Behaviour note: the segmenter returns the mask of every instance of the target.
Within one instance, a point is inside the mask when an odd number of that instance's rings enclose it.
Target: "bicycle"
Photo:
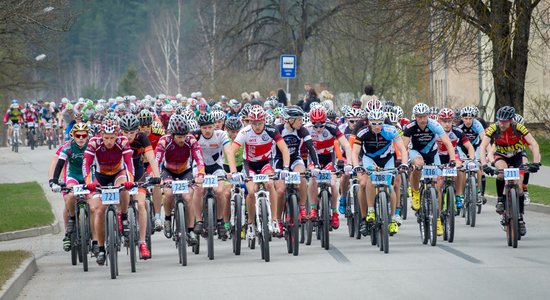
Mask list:
[[[299,253],[299,229],[300,223],[299,218],[298,195],[296,185],[300,184],[302,175],[297,172],[289,172],[285,178],[285,181],[287,189],[285,200],[285,205],[283,213],[283,219],[284,235],[287,245],[288,253],[297,256]]]
[[[403,221],[407,219],[408,211],[408,173],[403,171],[399,171],[398,173],[400,177],[401,181],[400,188],[400,197],[399,201],[400,205],[400,209],[399,213]]]
[[[37,147],[36,142],[36,134],[35,123],[33,122],[28,122],[26,123],[27,127],[27,134],[28,146],[30,146],[31,150],[33,150]]]
[[[463,211],[466,223],[466,225],[470,225],[471,227],[475,227],[476,221],[476,215],[478,210],[481,211],[481,203],[478,203],[477,186],[477,178],[478,168],[477,164],[473,163],[467,163],[465,162],[463,167],[462,167],[461,171],[466,172],[466,182],[464,192],[465,192],[464,199],[464,206]]]
[[[216,202],[216,198],[214,194],[213,188],[218,187],[218,180],[223,180],[227,177],[223,176],[209,175],[205,175],[204,180],[202,186],[207,189],[204,194],[203,200],[204,202],[202,214],[203,216],[204,228],[207,230],[202,234],[205,234],[207,239],[207,255],[210,261],[214,259],[214,236],[216,232],[217,221]]]
[[[137,249],[139,246],[139,234],[140,230],[139,223],[139,210],[137,206],[139,202],[132,196],[138,194],[138,188],[142,188],[150,185],[147,179],[144,183],[136,183],[133,189],[129,191],[130,196],[130,200],[127,214],[128,218],[129,228],[129,232],[128,236],[124,240],[124,244],[127,249],[127,254],[129,254],[130,258],[131,271],[132,273],[136,272],[137,253]],[[146,243],[149,249],[151,243],[150,234],[149,230],[149,237],[147,240],[147,231],[146,234]]]
[[[391,215],[390,195],[392,184],[392,180],[396,173],[396,169],[394,168],[390,169],[376,168],[371,170],[370,169],[366,170],[366,174],[370,177],[372,183],[375,187],[375,200],[374,202],[375,218],[374,224],[370,224],[370,233],[372,245],[378,245],[380,250],[387,254],[389,251],[389,226]]]
[[[53,133],[53,129],[52,120],[48,120],[50,121],[45,121],[44,126],[43,135],[47,141],[48,148],[50,151],[53,145],[53,136],[52,138]]]
[[[362,217],[358,200],[359,180],[356,173],[353,173],[351,179],[351,183],[349,188],[347,192],[346,201],[346,215],[349,237],[354,237],[357,239],[361,239],[360,226],[362,219]]]
[[[178,250],[178,255],[179,263],[183,266],[187,266],[187,254],[186,250],[188,243],[188,232],[186,220],[186,210],[187,208],[184,200],[182,194],[189,192],[189,184],[195,181],[181,180],[175,180],[164,183],[161,187],[171,188],[174,195],[175,204],[172,215],[173,216],[171,225],[172,231],[171,229],[172,234],[167,238],[172,238]],[[192,245],[193,251],[197,250],[198,245]]]
[[[230,208],[231,213],[230,217],[231,229],[230,233],[232,241],[233,251],[234,255],[240,255],[241,250],[242,232],[246,225],[246,214],[244,192],[240,182],[231,182],[232,186]]]
[[[444,167],[440,170],[442,170],[443,183],[442,192],[442,205],[441,216],[443,223],[444,231],[443,240],[447,241],[451,244],[454,240],[455,226],[456,205],[455,200],[456,199],[455,195],[456,195],[454,186],[455,180],[457,176],[457,168],[448,168]]]
[[[319,203],[317,228],[321,239],[321,245],[325,250],[329,250],[330,245],[329,240],[329,233],[331,230],[331,214],[332,210],[331,205],[331,187],[332,177],[333,173],[331,171],[323,170],[318,173],[317,181],[319,189],[318,199],[319,197],[318,205]],[[338,171],[334,173],[338,176],[342,173],[342,171]]]
[[[12,137],[12,151],[16,152],[17,153],[19,148],[20,138],[20,126],[18,123],[14,123],[12,126],[12,132],[13,130]]]
[[[439,174],[437,166],[425,166],[416,168],[422,170],[421,184],[420,188],[421,202],[421,207],[416,213],[417,219],[420,229],[422,243],[426,244],[430,241],[431,246],[435,246],[437,242],[437,218],[439,217],[438,212],[438,202],[437,193],[435,185],[435,182]]]
[[[263,183],[278,177],[277,175],[255,174],[253,176],[248,178],[247,180],[251,180],[258,185],[258,191],[254,193],[256,201],[255,204],[256,214],[254,220],[257,229],[256,235],[258,239],[261,251],[261,258],[266,262],[270,262],[270,253],[269,242],[273,231],[272,227],[271,204],[269,198],[270,195]],[[254,249],[255,238],[251,239],[246,238],[249,240],[249,248]]]

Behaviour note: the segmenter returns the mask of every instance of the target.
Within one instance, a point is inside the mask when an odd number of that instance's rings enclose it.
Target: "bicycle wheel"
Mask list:
[[[269,226],[268,221],[269,223],[268,214],[267,199],[263,198],[260,198],[260,209],[261,231],[261,242],[262,256],[265,261],[268,262],[270,261],[269,236],[270,238]]]
[[[509,233],[512,247],[517,249],[519,237],[519,202],[517,194],[517,190],[515,188],[511,188],[508,193],[507,205],[508,223],[508,228],[507,232]]]
[[[145,206],[146,212],[146,217],[147,215],[146,221],[145,240],[147,247],[150,252],[150,259],[152,256],[152,240],[151,235],[154,230],[153,226],[153,222],[151,218],[150,209],[148,202],[147,201]]]
[[[408,184],[407,177],[406,173],[401,173],[401,177],[400,196],[400,203],[401,205],[400,210],[400,214],[403,220],[407,220],[408,206]]]
[[[290,237],[292,249],[293,256],[298,256],[299,252],[299,229],[300,225],[299,218],[299,212],[298,201],[296,195],[293,195],[290,200]]]
[[[380,250],[387,254],[389,251],[389,204],[387,200],[387,194],[384,192],[380,192],[378,199],[378,208],[377,212],[379,213],[379,222],[375,225],[380,226],[379,230],[380,236],[379,246]]]
[[[31,150],[34,150],[35,146],[35,135],[32,130],[31,130],[29,134],[29,143]]]
[[[214,234],[216,223],[216,216],[214,212],[214,198],[208,196],[207,201],[207,235],[208,233],[207,242],[207,255],[210,261],[214,259]]]
[[[455,221],[455,207],[454,202],[448,200],[451,199],[455,199],[454,187],[451,185],[447,187],[446,192],[443,197],[445,197],[444,202],[446,206],[445,218],[444,239],[451,243],[454,241]]]
[[[428,211],[429,215],[428,221],[429,219],[430,238],[430,242],[431,246],[435,246],[437,242],[437,218],[439,218],[438,211],[438,200],[435,188],[431,186],[428,191],[429,192],[428,205],[429,210]]]
[[[185,211],[183,202],[179,201],[176,205],[176,230],[175,234],[178,251],[179,261],[183,267],[187,265],[187,239],[186,220]]]
[[[70,234],[71,248],[71,262],[73,266],[77,264],[78,254],[79,250],[77,246],[78,244],[76,237],[76,233],[74,232]]]
[[[346,198],[346,214],[345,214],[347,222],[348,230],[349,237],[354,237],[355,235],[355,229],[354,212],[353,205],[351,205],[353,202],[353,198],[352,194],[351,189],[347,191]]]
[[[427,244],[428,242],[429,236],[429,232],[427,218],[428,215],[427,210],[428,212],[427,205],[427,194],[423,187],[422,186],[420,191],[421,199],[421,205],[419,210],[416,214],[417,218],[417,221],[419,224],[420,233],[422,244]]]
[[[360,228],[362,220],[362,215],[360,209],[360,207],[358,201],[358,186],[354,186],[353,191],[352,191],[354,195],[353,197],[354,201],[353,221],[354,219],[354,229],[355,233],[354,234],[356,239],[361,239],[362,233],[361,235]]]
[[[116,236],[116,232],[118,228],[115,221],[117,217],[114,211],[108,208],[106,220],[107,222],[106,231],[106,235],[107,245],[106,249],[108,253],[110,271],[111,279],[116,279],[117,273],[117,257]]]
[[[240,194],[236,194],[234,200],[234,221],[235,223],[233,229],[233,235],[232,239],[233,243],[233,251],[236,255],[240,255],[241,249],[241,233],[243,228],[242,211],[243,207],[242,206],[242,202],[243,200]]]
[[[331,211],[328,192],[325,190],[321,192],[320,203],[321,217],[321,221],[318,225],[321,232],[321,242],[322,246],[325,250],[329,250],[330,245],[329,238],[329,234],[331,219]]]
[[[132,273],[136,272],[136,260],[137,262],[136,254],[137,238],[136,240],[137,235],[136,231],[137,227],[136,220],[136,213],[134,208],[131,204],[128,209],[128,220],[129,226],[128,243],[130,258],[131,271]]]
[[[88,244],[89,239],[88,226],[88,218],[87,213],[85,207],[80,207],[79,211],[78,226],[80,242],[80,248],[83,266],[83,269],[86,273],[88,270],[88,248],[89,242]]]
[[[467,191],[469,195],[468,196],[469,199],[468,204],[469,202],[468,212],[470,224],[471,227],[475,227],[476,222],[477,206],[477,194],[476,179],[473,175],[468,177],[469,184],[469,188]]]
[[[378,225],[376,222],[379,215],[375,217],[375,223],[368,223],[367,221],[367,225],[369,229],[371,241],[371,245],[376,246],[374,245],[379,245],[378,235],[378,231],[379,231]],[[375,212],[377,212],[378,206],[377,208],[378,199],[379,195],[376,195],[375,198]]]

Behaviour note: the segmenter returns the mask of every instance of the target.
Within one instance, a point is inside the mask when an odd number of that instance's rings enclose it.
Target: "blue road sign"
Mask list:
[[[280,58],[280,77],[283,78],[295,78],[296,76],[296,55],[281,55]]]

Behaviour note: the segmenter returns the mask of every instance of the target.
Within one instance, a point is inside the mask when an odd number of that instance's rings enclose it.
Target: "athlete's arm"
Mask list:
[[[282,138],[278,141],[277,140],[276,145],[281,152],[283,157],[283,166],[285,167],[289,167],[290,165],[290,156],[288,148],[286,144]]]
[[[529,133],[523,137],[526,140],[533,155],[533,162],[536,163],[540,163],[541,158],[540,153],[539,146],[535,139],[534,138],[531,133]]]

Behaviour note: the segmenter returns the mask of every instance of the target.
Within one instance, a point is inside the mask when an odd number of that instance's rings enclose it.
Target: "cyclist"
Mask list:
[[[70,137],[66,130],[69,125],[73,122],[74,118],[74,112],[73,106],[71,103],[67,103],[64,109],[62,110],[61,115],[61,127],[60,125],[61,130],[65,133],[64,138],[67,141]]]
[[[22,111],[23,121],[27,130],[27,134],[30,129],[30,128],[34,128],[38,125],[39,117],[38,113],[30,103],[25,103],[25,107]]]
[[[71,132],[72,139],[70,143],[63,146],[59,154],[53,175],[49,181],[49,184],[53,192],[60,192],[59,180],[62,170],[66,165],[66,172],[63,181],[68,188],[81,184],[85,184],[84,178],[82,172],[83,158],[89,138],[89,126],[85,123],[76,123]],[[68,213],[68,218],[66,226],[66,233],[63,239],[63,249],[70,252],[71,246],[70,234],[74,231],[76,222],[75,211],[76,197],[71,193],[64,193],[63,196],[65,203],[64,211]],[[93,221],[95,210],[90,210],[90,217]],[[91,233],[95,236],[95,231]]]
[[[345,122],[339,126],[339,130],[344,134],[345,138],[349,140],[349,145],[353,144],[353,140],[349,138],[352,134],[356,127],[356,123],[361,120],[360,114],[361,116],[360,110],[353,108],[347,108],[345,114]],[[341,214],[345,214],[346,208],[346,195],[345,191],[347,191],[349,187],[350,177],[348,174],[342,174],[340,181],[340,191],[342,191],[339,202],[339,211]],[[351,158],[346,157],[344,158],[350,162],[351,162]],[[367,104],[371,103],[370,99]]]
[[[144,165],[144,157],[151,169],[152,177],[149,182],[153,184],[160,184],[160,174],[158,165],[154,155],[154,152],[149,140],[144,132],[139,131],[140,121],[136,115],[128,114],[122,117],[120,121],[120,127],[123,135],[127,138],[133,153],[133,163],[135,170],[135,175],[134,177],[136,182],[145,182],[146,169]],[[148,217],[145,199],[146,193],[146,189],[140,188],[137,195],[134,196],[138,202],[139,228],[139,250],[141,259],[149,259],[151,256],[145,241]]]
[[[333,122],[327,121],[327,114],[324,108],[317,107],[311,110],[310,115],[311,125],[307,127],[317,153],[320,167],[325,170],[335,171],[334,165],[335,161],[334,149],[336,140],[343,147],[347,157],[352,157],[351,148],[348,141]],[[308,188],[311,207],[309,214],[309,218],[315,220],[317,216],[318,191],[316,178],[312,177]],[[339,221],[337,209],[338,195],[338,190],[336,184],[336,177],[334,176],[331,183],[331,191],[332,201],[331,206],[333,211],[332,214],[331,226],[336,230],[339,226]],[[344,168],[345,173],[349,173],[352,169],[352,165],[348,163]]]
[[[213,110],[211,113],[214,123],[214,129],[219,130],[224,130],[225,121],[226,117],[226,113],[220,110]]]
[[[127,218],[127,213],[129,201],[129,194],[127,190],[133,188],[134,169],[132,159],[132,152],[127,138],[119,135],[119,128],[117,122],[112,119],[105,119],[102,124],[102,131],[100,136],[91,138],[87,146],[84,156],[83,167],[83,176],[91,194],[90,208],[96,211],[94,223],[93,227],[96,232],[97,239],[99,247],[99,252],[97,256],[97,263],[102,266],[105,262],[105,246],[104,248],[105,233],[104,228],[105,224],[105,220],[104,216],[106,208],[102,203],[99,195],[94,195],[96,186],[107,186],[111,185],[118,186],[124,186],[126,190],[120,191],[120,208],[123,230],[123,234],[127,236],[129,229],[129,224]],[[95,174],[93,174],[93,181],[91,171],[92,163],[95,167]]]
[[[495,167],[500,169],[507,168],[519,168],[523,163],[523,152],[527,144],[533,154],[533,163],[529,165],[528,172],[537,172],[540,167],[540,156],[539,145],[528,130],[521,124],[514,121],[515,113],[515,109],[510,106],[503,106],[496,112],[496,118],[498,122],[489,126],[486,130],[486,134],[481,143],[480,158],[484,172],[490,175],[494,175],[494,170],[487,165],[486,152],[487,147],[491,142],[495,144],[494,163]],[[496,179],[496,187],[497,197],[496,212],[503,215],[504,209],[504,191],[505,183],[503,174],[499,173]],[[524,198],[522,185],[519,185],[519,204],[520,208],[519,229],[522,236],[526,234],[526,225],[523,217],[524,211]],[[520,183],[523,179],[523,175],[520,172]]]
[[[405,146],[409,146],[409,159],[411,163],[415,168],[411,175],[412,203],[412,209],[418,211],[420,208],[420,177],[421,173],[419,169],[425,165],[441,165],[438,153],[436,140],[439,137],[442,143],[448,151],[450,157],[449,162],[449,166],[453,167],[456,165],[455,150],[448,136],[438,122],[428,117],[430,113],[430,107],[423,103],[418,103],[413,108],[414,120],[405,127],[403,133],[403,139]],[[442,220],[438,218],[437,227],[437,231],[438,235],[443,233]]]
[[[359,176],[360,185],[363,190],[366,188],[366,197],[359,197],[359,201],[361,210],[361,215],[366,216],[361,222],[360,230],[363,235],[368,234],[367,223],[373,223],[376,217],[374,209],[375,189],[371,181],[370,177],[363,172],[364,169],[372,169],[377,167],[385,169],[392,169],[395,167],[393,143],[395,144],[401,154],[402,161],[407,161],[408,157],[405,145],[397,128],[391,125],[384,124],[386,117],[385,113],[379,109],[372,109],[368,114],[368,124],[359,129],[355,140],[353,149],[352,162],[355,168],[358,172],[363,174]],[[393,188],[390,194],[391,218],[389,226],[389,231],[392,235],[398,232],[398,226],[395,219],[395,211],[397,199],[396,194]],[[409,168],[404,164],[398,167],[404,170]],[[363,164],[360,168],[360,160]]]
[[[231,141],[225,131],[214,128],[213,112],[199,115],[198,122],[200,130],[193,133],[202,151],[205,167],[205,175],[224,176],[227,174],[223,167],[223,153],[228,151]],[[228,200],[224,191],[224,181],[218,181],[218,186],[213,190],[216,197],[217,215],[217,223],[218,233],[224,242],[227,238],[227,229],[224,225],[229,222],[229,218],[224,220],[223,213],[229,205]],[[196,234],[203,234],[203,222],[202,218],[204,189],[200,186],[195,189],[194,198],[196,223],[194,229]],[[224,116],[223,112],[219,111]]]
[[[251,176],[255,174],[265,174],[272,175],[274,171],[271,165],[270,161],[272,154],[274,141],[282,156],[282,166],[283,170],[280,174],[281,179],[287,174],[290,167],[290,155],[286,144],[277,128],[265,125],[265,112],[261,106],[251,106],[248,118],[251,124],[242,128],[237,135],[227,153],[228,164],[231,172],[231,177],[235,180],[241,179],[241,174],[237,172],[237,167],[235,159],[235,154],[241,146],[244,146],[244,172],[246,176]],[[247,238],[253,238],[256,231],[253,224],[255,213],[255,199],[253,191],[255,191],[255,184],[250,180],[245,184],[249,192],[246,198],[246,205],[248,212],[247,225]],[[272,206],[272,215],[275,215],[274,206],[276,203],[277,194],[273,182],[266,182],[265,186],[269,193]]]
[[[306,145],[313,168],[311,173],[313,177],[316,177],[320,169],[318,157],[312,140],[308,130],[303,125],[304,112],[300,106],[285,106],[284,111],[286,122],[276,127],[280,133],[287,146],[288,152],[290,156],[290,166],[285,170],[295,172],[304,173],[306,169],[304,161],[300,155],[300,149],[303,142]],[[278,231],[274,232],[282,236],[283,232],[283,226],[281,218],[285,202],[286,184],[282,178],[275,183],[278,194],[277,202],[275,202],[274,224],[277,220]],[[299,197],[300,217],[301,222],[306,222],[308,217],[305,206],[307,194],[307,188],[306,179],[302,177],[298,189]],[[274,161],[276,171],[280,171],[284,169],[283,158],[283,153],[281,149],[277,149]]]
[[[12,125],[22,123],[22,114],[21,107],[18,103],[17,100],[12,100],[12,102],[4,117],[4,122],[8,127],[7,136],[8,134],[8,141],[11,146],[12,141],[11,139],[13,135],[13,130]]]
[[[51,107],[49,102],[45,102],[43,107],[40,112],[40,115],[42,122],[43,127],[44,125],[46,138],[49,140],[53,140],[53,123],[55,123],[55,112],[53,108]]]
[[[191,181],[193,178],[193,171],[192,164],[195,163],[197,168],[197,175],[194,180],[197,186],[202,184],[205,172],[204,161],[201,148],[196,139],[193,135],[189,134],[189,128],[183,116],[177,115],[173,115],[169,122],[169,126],[170,134],[163,136],[159,142],[155,150],[155,156],[157,160],[157,164],[162,166],[161,171],[161,179],[166,182],[177,180],[186,180]],[[189,192],[182,195],[183,199],[186,203],[186,217],[188,229],[187,237],[190,245],[194,245],[198,242],[196,234],[194,232],[194,214],[193,203],[194,187],[190,185]],[[174,196],[171,189],[164,189],[165,198],[164,204],[165,218],[164,229],[167,237],[171,235],[171,215],[174,204]]]

